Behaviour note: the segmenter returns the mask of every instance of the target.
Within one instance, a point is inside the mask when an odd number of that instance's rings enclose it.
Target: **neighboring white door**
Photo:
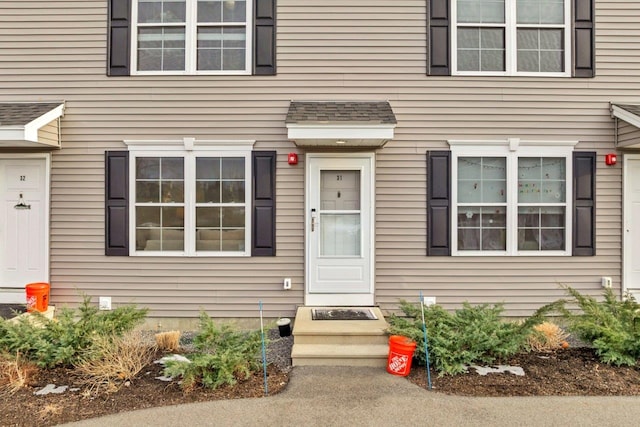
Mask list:
[[[25,285],[34,282],[48,282],[47,193],[47,162],[45,158],[22,159],[0,159],[0,198],[2,205],[0,212],[0,303],[26,303]]]
[[[306,220],[306,278],[305,301],[306,305],[320,305],[357,306],[374,305],[373,252],[373,235],[374,189],[373,172],[374,158],[373,154],[346,155],[307,154]]]
[[[623,275],[624,289],[633,293],[640,301],[640,155],[624,155],[624,227],[623,231],[624,237],[624,271]]]

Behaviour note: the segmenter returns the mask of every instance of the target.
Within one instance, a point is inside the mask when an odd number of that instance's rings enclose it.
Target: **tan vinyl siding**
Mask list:
[[[38,141],[45,144],[55,146],[59,146],[59,123],[58,119],[57,119],[39,129],[38,134]]]
[[[292,316],[304,296],[304,152],[288,140],[284,120],[290,100],[389,100],[398,120],[395,139],[376,152],[376,301],[383,310],[394,311],[400,298],[417,301],[420,290],[450,309],[464,302],[505,302],[508,314],[520,316],[563,295],[557,284],[564,283],[594,295],[600,292],[600,276],[611,276],[617,290],[621,285],[621,165],[605,167],[602,156],[614,150],[615,127],[609,113],[609,102],[640,102],[640,2],[597,0],[596,78],[590,79],[514,77],[426,77],[426,2],[422,0],[278,0],[277,76],[172,76],[106,77],[106,1],[25,1],[0,3],[0,101],[66,100],[62,127],[62,150],[52,153],[51,188],[51,264],[52,302],[61,305],[80,301],[79,290],[93,296],[112,296],[114,306],[133,302],[150,308],[153,316],[196,317],[201,309],[220,317],[255,317],[261,299],[268,317]],[[180,139],[186,136],[205,139],[256,139],[255,150],[277,150],[277,257],[232,258],[104,257],[104,151],[126,149],[123,139]],[[598,151],[596,253],[594,257],[426,257],[426,151],[448,149],[447,139],[502,139],[510,137],[535,140],[578,140],[577,150]],[[300,164],[290,167],[285,160],[288,152],[299,152]],[[282,290],[283,277],[292,277],[293,290]]]
[[[617,124],[617,141],[619,146],[623,147],[631,145],[640,144],[640,129],[637,128],[623,121],[624,120],[616,120]]]

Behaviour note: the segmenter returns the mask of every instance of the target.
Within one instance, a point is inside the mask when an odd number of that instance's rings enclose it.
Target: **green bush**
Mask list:
[[[502,305],[491,306],[487,304],[474,306],[464,302],[463,308],[451,313],[436,304],[424,308],[424,316],[427,329],[430,361],[440,375],[452,375],[464,372],[466,365],[478,363],[491,363],[498,359],[510,356],[525,348],[526,343],[533,326],[541,321],[541,316],[518,323],[504,320],[501,316],[503,309]],[[390,325],[389,334],[406,336],[417,342],[415,357],[422,364],[426,363],[421,311],[420,305],[415,305],[402,300],[400,305],[405,317],[392,315],[389,320]]]
[[[261,368],[260,360],[261,352],[261,335],[260,330],[250,331],[239,331],[229,323],[218,325],[205,313],[201,313],[199,330],[194,338],[194,345],[196,352],[187,356],[190,362],[173,360],[167,362],[164,374],[171,377],[182,377],[181,385],[184,390],[191,390],[199,385],[214,389],[224,384],[235,385],[239,378],[247,378],[254,372]]]
[[[92,338],[95,334],[120,336],[125,332],[130,331],[145,319],[148,309],[138,309],[134,306],[123,306],[111,311],[100,311],[96,306],[91,304],[90,297],[84,296],[83,301],[77,311],[72,309],[62,308],[54,320],[48,320],[34,311],[35,320],[21,317],[16,323],[0,319],[0,351],[12,354],[19,353],[28,360],[36,363],[39,367],[48,368],[63,365],[72,366],[79,362],[80,356],[92,346],[93,342]]]
[[[604,289],[603,298],[600,302],[589,295],[583,295],[571,287],[563,286],[572,298],[559,300],[542,308],[541,310],[558,312],[567,322],[567,329],[582,340],[593,345],[600,360],[608,364],[634,366],[640,357],[640,304],[630,295],[620,301],[611,288]],[[573,310],[576,305],[580,311]]]

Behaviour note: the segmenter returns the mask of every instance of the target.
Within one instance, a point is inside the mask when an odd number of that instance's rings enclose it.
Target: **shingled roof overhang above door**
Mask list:
[[[344,148],[348,147],[367,148],[376,148],[381,147],[394,137],[394,131],[397,122],[390,104],[385,101],[366,101],[362,102],[332,101],[291,101],[285,123],[288,130],[288,138],[294,141],[297,146],[306,147],[325,147]]]
[[[610,106],[611,116],[616,119],[616,124],[615,143],[616,147],[625,148],[640,148],[640,104],[627,104],[611,103]],[[626,125],[618,123],[618,120],[622,120]],[[631,128],[627,125],[629,125],[634,126]]]
[[[60,133],[59,118],[64,114],[64,103],[58,102],[50,102],[44,103],[36,102],[24,103],[0,103],[0,149],[5,148],[60,148]]]

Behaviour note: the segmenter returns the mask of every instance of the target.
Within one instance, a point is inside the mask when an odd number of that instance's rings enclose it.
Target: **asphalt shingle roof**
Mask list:
[[[56,103],[0,103],[0,126],[18,126],[25,125],[62,104],[60,101]]]
[[[329,102],[291,101],[286,119],[286,123],[317,123],[354,122],[372,124],[396,124],[396,118],[389,103],[385,101],[367,102]]]

